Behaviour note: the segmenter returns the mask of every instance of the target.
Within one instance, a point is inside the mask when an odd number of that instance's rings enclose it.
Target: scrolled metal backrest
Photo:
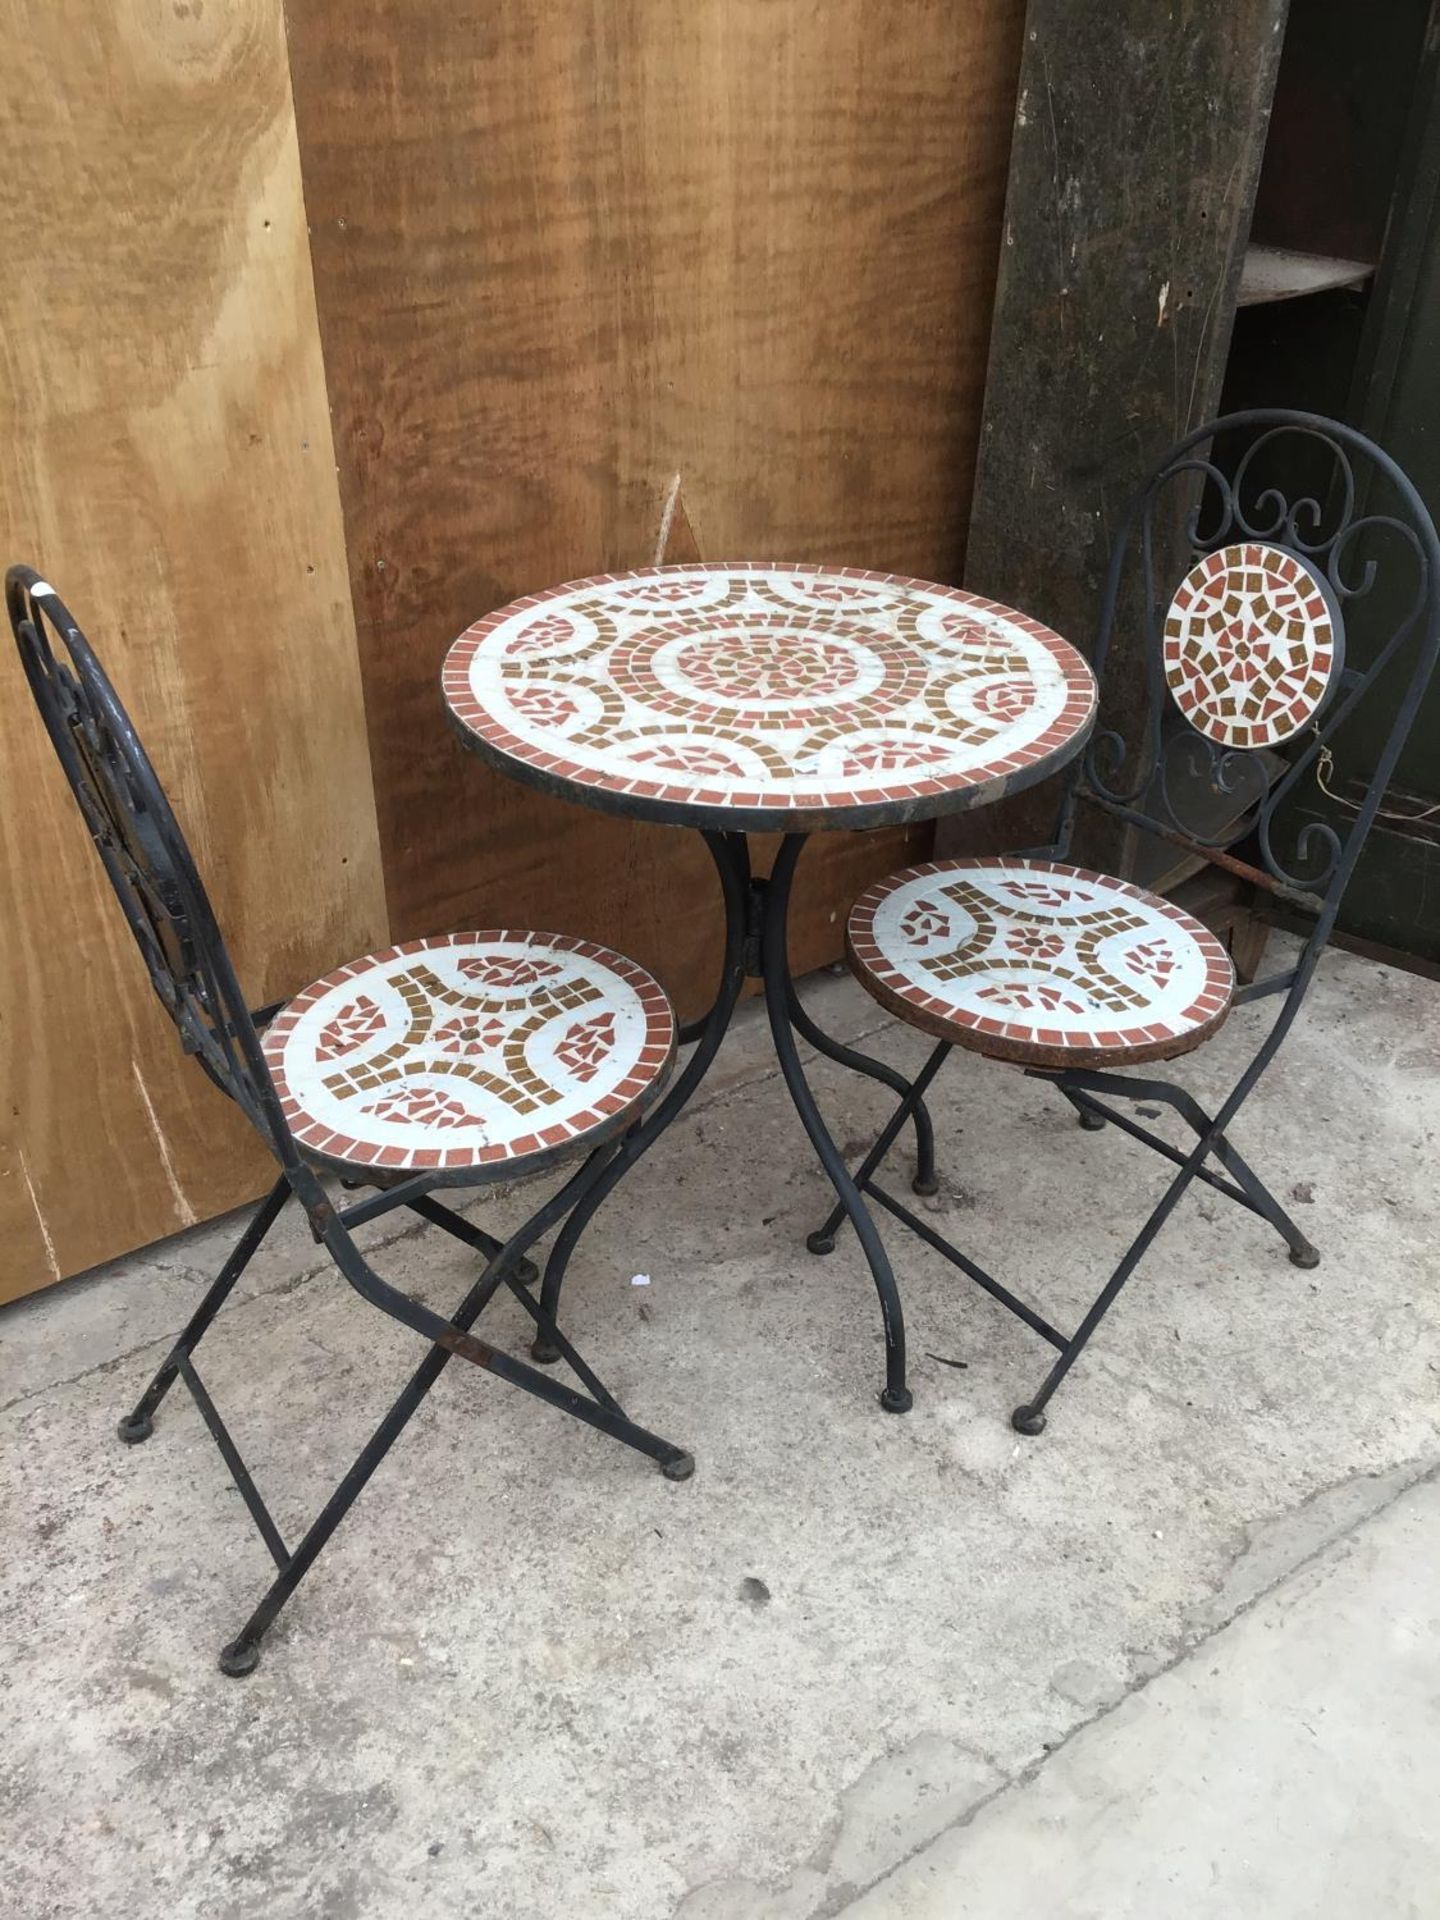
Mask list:
[[[261,1051],[256,1029],[187,843],[132,723],[86,638],[52,587],[34,569],[15,565],[6,575],[6,605],[27,679],[48,733],[161,1002],[178,1029],[186,1051],[194,1054],[213,1081],[237,1102],[284,1165],[298,1158]],[[51,634],[59,638],[69,659],[58,656]]]
[[[1085,796],[1132,822],[1218,850],[1232,834],[1209,838],[1187,817],[1176,764],[1185,768],[1191,789],[1234,796],[1234,811],[1256,835],[1265,871],[1280,888],[1322,899],[1322,932],[1327,932],[1392,775],[1440,649],[1440,546],[1430,514],[1408,477],[1378,445],[1343,423],[1287,409],[1231,414],[1196,430],[1165,455],[1128,507],[1110,561],[1093,664],[1102,689],[1102,721],[1087,748],[1078,776]],[[1346,826],[1312,818],[1295,828],[1292,847],[1279,845],[1288,802],[1330,764],[1331,747],[1375,688],[1398,690],[1396,714]],[[1105,726],[1106,668],[1118,621],[1139,620],[1146,678],[1138,739]],[[1363,667],[1346,658],[1346,630],[1367,606],[1376,610]],[[1308,477],[1289,496],[1275,480],[1277,457]],[[1227,470],[1216,458],[1216,440],[1232,447],[1241,438],[1244,450]],[[1289,762],[1277,777],[1261,755],[1282,747]],[[1252,670],[1266,677],[1266,697],[1253,697]]]

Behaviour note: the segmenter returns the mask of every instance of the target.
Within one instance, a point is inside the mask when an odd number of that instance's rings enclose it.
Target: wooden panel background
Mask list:
[[[33,560],[51,577],[108,661],[188,828],[255,1002],[294,990],[322,968],[384,939],[383,899],[343,539],[308,256],[280,0],[156,0],[81,9],[47,0],[5,0],[4,169],[0,213],[6,271],[0,316],[0,556]],[[0,1300],[238,1203],[265,1181],[265,1158],[227,1104],[182,1057],[110,897],[10,652],[0,687]]]
[[[438,711],[437,666],[452,635],[503,599],[582,573],[650,562],[676,475],[680,481],[667,558],[778,557],[957,577],[967,513],[1020,40],[1021,0],[836,0],[824,9],[717,0],[672,9],[601,0],[291,0],[288,60],[281,0],[120,0],[104,10],[0,0],[10,49],[0,227],[4,245],[1,553],[41,565],[101,646],[177,800],[257,1003],[383,938],[502,918],[608,936],[660,971],[688,1011],[704,1001],[717,952],[718,904],[699,840],[551,803],[485,773],[449,736]],[[110,902],[12,662],[0,706],[0,1227],[0,1300],[231,1206],[257,1189],[264,1163],[227,1108],[178,1054]],[[843,906],[870,874],[906,856],[917,835],[823,840],[805,879],[795,947],[801,968],[835,955]]]
[[[688,1012],[704,1002],[717,956],[718,912],[706,855],[694,834],[617,822],[525,792],[473,763],[439,724],[437,674],[446,645],[469,621],[511,597],[575,576],[653,561],[664,499],[678,472],[682,510],[669,554],[827,561],[957,578],[981,397],[1023,10],[1018,0],[829,0],[825,7],[728,0],[655,7],[627,0],[289,0],[291,62],[331,408],[335,426],[393,935],[514,920],[611,939],[657,970]],[[903,859],[917,835],[825,839],[809,855],[794,958],[809,967],[839,952],[839,915],[865,878]]]

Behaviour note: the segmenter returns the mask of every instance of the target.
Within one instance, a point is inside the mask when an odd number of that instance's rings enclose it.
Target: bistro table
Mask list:
[[[779,1067],[801,1120],[863,1248],[881,1303],[886,1349],[885,1409],[908,1411],[903,1313],[894,1275],[878,1231],[816,1104],[797,1049],[796,1032],[823,1052],[909,1095],[906,1078],[821,1034],[802,1009],[788,967],[787,919],[793,871],[810,833],[911,823],[984,804],[1042,781],[1079,753],[1095,722],[1096,687],[1086,661],[1058,635],[1014,610],[956,589],[874,572],[792,565],[741,563],[652,568],[569,583],[498,609],[469,628],[451,647],[442,674],[446,711],[469,749],[510,777],[595,809],[702,832],[720,877],[726,924],[721,984],[710,1011],[680,1034],[696,1050],[662,1101],[624,1141],[604,1177],[568,1219],[548,1258],[540,1302],[553,1328],[567,1262],[593,1211],[694,1095],[717,1052],[747,978],[761,979]],[[768,878],[752,876],[746,835],[778,830],[784,837]],[[920,1189],[933,1188],[933,1149],[928,1115],[915,1101]],[[560,1357],[542,1332],[535,1357]]]

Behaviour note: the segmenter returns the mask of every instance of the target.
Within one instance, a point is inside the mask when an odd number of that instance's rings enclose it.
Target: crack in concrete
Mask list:
[[[150,1338],[68,1376],[45,1382],[0,1403],[0,1416],[48,1394],[57,1393],[95,1377],[109,1374],[146,1353],[167,1352],[174,1346],[179,1335],[173,1333]],[[283,1276],[271,1286],[232,1299],[226,1304],[232,1318],[246,1308],[277,1296],[298,1291],[302,1285],[334,1269],[328,1261],[299,1274]],[[210,1284],[197,1274],[197,1287]]]
[[[697,1920],[706,1894],[753,1896],[773,1904],[774,1920],[834,1920],[946,1836],[969,1828],[983,1811],[1009,1793],[1029,1787],[1052,1760],[1089,1729],[1111,1717],[1286,1585],[1326,1557],[1346,1551],[1360,1530],[1416,1488],[1440,1479],[1440,1456],[1411,1460],[1385,1472],[1351,1474],[1313,1492],[1295,1505],[1251,1524],[1213,1592],[1209,1607],[1216,1608],[1236,1566],[1255,1553],[1265,1537],[1359,1484],[1385,1482],[1385,1498],[1367,1501],[1344,1525],[1327,1531],[1322,1539],[1288,1560],[1222,1614],[1195,1607],[1188,1617],[1197,1624],[1183,1631],[1167,1658],[1133,1673],[1132,1678],[1024,1766],[1009,1773],[999,1759],[966,1743],[964,1753],[1002,1777],[990,1791],[979,1794],[958,1817],[930,1832],[867,1879],[846,1881],[815,1893],[814,1903],[794,1908],[790,1897],[806,1898],[806,1877],[831,1870],[848,1811],[864,1781],[879,1763],[874,1761],[841,1794],[826,1837],[782,1884],[728,1879],[691,1887],[673,1912],[677,1920],[694,1911]],[[763,1920],[761,1907],[735,1908],[733,1920]],[[706,1920],[732,1920],[718,1907],[704,1910]]]
[[[945,1834],[966,1830],[986,1808],[1014,1790],[1027,1788],[1052,1760],[1088,1729],[1103,1722],[1202,1649],[1207,1644],[1325,1556],[1346,1548],[1365,1525],[1381,1515],[1415,1488],[1440,1480],[1440,1455],[1427,1460],[1407,1462],[1387,1475],[1363,1474],[1347,1476],[1262,1524],[1278,1525],[1309,1508],[1319,1500],[1357,1482],[1389,1477],[1394,1483],[1388,1497],[1367,1507],[1348,1524],[1283,1568],[1228,1613],[1195,1632],[1184,1634],[1169,1658],[1138,1675],[1115,1698],[1075,1723],[1064,1735],[943,1829]],[[846,1892],[839,1906],[828,1900],[805,1916],[803,1920],[831,1920],[911,1862],[942,1836],[937,1834],[899,1858],[871,1880]],[[1249,1541],[1235,1556],[1244,1558]]]
[[[1293,1505],[1244,1524],[1242,1538],[1207,1600],[1188,1610],[1186,1635],[1196,1646],[1332,1547],[1353,1537],[1360,1527],[1440,1471],[1440,1461],[1419,1457],[1381,1471],[1349,1473],[1319,1488]],[[1302,1554],[1296,1536],[1304,1531],[1316,1536]],[[1327,1510],[1339,1508],[1332,1521]]]

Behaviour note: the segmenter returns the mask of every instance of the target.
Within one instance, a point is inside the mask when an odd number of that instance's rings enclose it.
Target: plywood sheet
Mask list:
[[[447,642],[469,622],[512,596],[581,575],[651,562],[672,477],[679,473],[688,553],[868,565],[951,580],[958,572],[980,401],[1022,18],[1020,0],[832,0],[824,7],[702,0],[681,8],[595,0],[293,0],[287,14],[306,195],[348,534],[389,899],[396,936],[516,918],[612,940],[656,968],[688,1011],[703,1001],[716,956],[717,910],[706,854],[690,834],[617,822],[533,795],[478,767],[438,723],[437,675]],[[797,963],[839,952],[839,912],[862,880],[907,856],[916,835],[817,846],[797,918]]]
[[[7,269],[0,298],[0,556],[41,566],[109,662],[189,831],[256,1004],[385,937],[377,842],[333,454],[316,326],[280,0],[152,5],[135,0],[79,13],[48,0],[3,0],[8,55],[0,229]],[[267,1178],[265,1159],[225,1101],[182,1056],[142,970],[30,704],[6,631],[0,711],[0,1300],[241,1202]]]

